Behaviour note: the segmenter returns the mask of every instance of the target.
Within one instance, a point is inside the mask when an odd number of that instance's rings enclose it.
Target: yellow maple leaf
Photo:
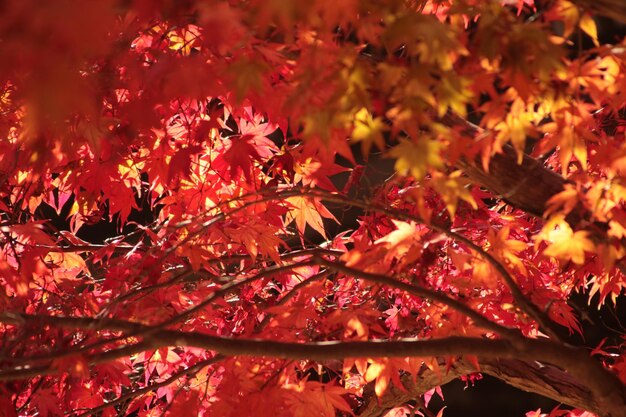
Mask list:
[[[168,38],[170,42],[170,49],[180,52],[184,56],[188,56],[196,45],[201,36],[200,29],[194,25],[190,25],[186,28],[184,28],[179,31],[173,32],[168,35]]]
[[[436,140],[423,136],[416,142],[406,139],[402,139],[399,144],[390,150],[389,156],[397,158],[395,165],[396,171],[402,175],[411,175],[416,179],[420,179],[426,174],[429,167],[439,169],[443,168],[443,162],[440,154],[443,144]]]
[[[510,141],[515,149],[517,154],[517,163],[521,164],[523,159],[526,137],[532,133],[534,129],[533,122],[536,116],[535,112],[531,109],[527,108],[523,100],[517,98],[513,103],[509,112],[504,120],[495,125],[494,129],[498,132],[496,136],[496,148],[500,149],[503,144]]]
[[[560,154],[560,158],[562,166],[562,173],[567,175],[567,168],[573,155],[581,165],[583,170],[587,171],[587,146],[582,136],[580,135],[578,130],[573,128],[570,126],[564,126],[559,136]]]
[[[352,134],[352,140],[355,142],[361,142],[362,151],[364,155],[368,155],[373,144],[380,150],[384,150],[385,144],[383,133],[388,129],[380,117],[374,118],[370,112],[366,108],[362,108],[354,115],[354,128]]]
[[[579,201],[578,190],[571,184],[565,184],[564,190],[552,196],[546,203],[547,208],[544,213],[544,217],[548,217],[552,214],[558,212],[563,214],[567,214],[575,208]]]
[[[585,138],[588,134],[584,122],[580,117],[571,114],[564,111],[561,115],[559,112],[559,119],[555,122],[550,122],[543,125],[541,129],[550,139],[550,143],[559,147],[559,160],[561,164],[561,170],[563,175],[567,175],[568,169],[571,161],[574,156],[579,162],[583,171],[587,170],[587,162],[588,157],[587,146]]]
[[[441,118],[449,109],[462,117],[466,117],[467,108],[467,104],[471,99],[473,94],[470,88],[471,81],[454,73],[453,75],[443,76],[435,88],[437,101],[437,112]]]
[[[494,269],[492,265],[488,262],[482,259],[476,258],[472,263],[472,277],[471,284],[473,288],[477,288],[481,287],[488,288],[492,288],[496,286],[497,280],[497,273]]]
[[[466,179],[461,177],[461,171],[456,171],[448,175],[437,173],[433,173],[433,177],[429,183],[441,196],[445,203],[447,209],[452,217],[454,217],[459,199],[463,200],[470,204],[474,210],[478,208],[475,200],[467,187],[470,182]]]
[[[564,261],[571,261],[579,265],[584,263],[585,259],[585,250],[590,252],[595,250],[595,245],[589,238],[589,233],[585,231],[578,231],[574,232],[565,220],[563,215],[558,215],[548,221],[537,238],[550,243],[543,253],[547,256],[551,256]]]

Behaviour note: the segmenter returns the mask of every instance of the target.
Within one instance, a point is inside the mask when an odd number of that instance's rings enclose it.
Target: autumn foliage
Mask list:
[[[626,22],[626,8],[621,1],[529,0],[184,0],[25,0],[0,3],[0,413],[4,416],[400,416],[437,414],[427,404],[439,385],[480,371],[564,404],[529,416],[626,416],[626,342],[624,329],[590,345],[582,321],[590,311],[619,305],[626,288],[626,41],[614,28]]]

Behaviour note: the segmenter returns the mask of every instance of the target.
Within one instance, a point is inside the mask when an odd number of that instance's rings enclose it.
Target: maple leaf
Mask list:
[[[42,417],[63,415],[63,413],[60,407],[58,395],[51,388],[39,390],[34,396],[32,401],[34,406]]]
[[[599,293],[598,309],[603,304],[609,295],[614,304],[616,303],[618,298],[623,292],[626,287],[626,283],[619,276],[606,273],[600,275],[594,276],[590,279],[588,283],[590,287],[589,294],[589,301],[597,293]]]
[[[239,224],[224,228],[224,233],[235,241],[242,242],[246,249],[253,259],[260,253],[271,258],[279,263],[279,256],[278,251],[279,247],[285,245],[283,241],[277,236],[278,232],[275,227],[259,222],[255,219],[251,219],[244,225]]]
[[[248,134],[237,137],[223,139],[224,149],[222,153],[215,159],[214,164],[215,168],[228,174],[227,179],[237,179],[242,173],[247,182],[252,181],[254,161],[263,162],[269,158],[277,149],[274,143],[270,140],[266,138]]]
[[[577,190],[570,184],[565,184],[564,190],[556,194],[549,199],[546,204],[547,208],[544,214],[545,217],[549,217],[557,212],[557,211],[566,215],[572,211],[580,201],[580,198]]]
[[[592,252],[595,250],[595,245],[589,238],[589,233],[585,231],[578,231],[574,232],[565,220],[563,215],[557,215],[550,219],[544,226],[541,232],[537,237],[537,241],[544,241],[548,242],[548,246],[544,251],[544,255],[551,256],[566,261],[570,260],[575,263],[580,265],[585,262],[585,251]]]
[[[307,417],[312,415],[324,417],[332,417],[336,416],[336,410],[338,410],[352,414],[352,409],[343,397],[349,392],[344,388],[331,383],[325,384],[314,381],[301,381],[296,385],[290,385],[286,387],[293,393],[285,400],[294,417]]]
[[[98,392],[94,392],[94,385],[92,381],[83,381],[79,380],[71,383],[71,392],[69,397],[71,406],[77,408],[83,408],[90,409],[102,405],[103,401],[102,395]]]
[[[31,222],[23,224],[18,224],[11,226],[2,226],[0,229],[3,233],[12,233],[16,235],[18,240],[24,243],[35,243],[48,246],[54,246],[54,242],[50,236],[44,231],[43,222],[39,221]]]
[[[380,399],[389,387],[389,382],[393,381],[394,385],[403,391],[407,391],[402,384],[399,376],[401,370],[405,365],[403,359],[393,358],[378,358],[369,360],[367,361],[370,363],[364,376],[364,379],[368,382],[375,381],[375,393]]]
[[[466,116],[466,107],[473,95],[470,89],[471,81],[457,74],[445,74],[435,88],[436,96],[438,103],[437,107],[439,117],[444,116],[448,109],[464,117]]]
[[[563,175],[567,174],[569,164],[574,156],[581,165],[584,171],[587,169],[588,157],[587,145],[584,138],[586,134],[584,128],[575,126],[575,124],[582,122],[576,117],[566,114],[563,119],[556,122],[548,123],[542,126],[542,130],[547,134],[550,144],[554,144],[559,146],[559,160],[561,164],[561,171]]]
[[[311,187],[317,187],[331,191],[336,191],[336,188],[330,178],[331,177],[337,174],[347,171],[348,169],[334,163],[324,163],[315,157],[308,157],[303,160],[295,160],[293,165],[294,175],[294,180],[296,183],[301,182],[304,186]]]
[[[470,181],[461,177],[462,173],[461,171],[455,171],[448,175],[445,175],[437,172],[433,173],[432,177],[428,184],[432,186],[441,196],[446,204],[446,208],[452,217],[455,215],[458,204],[458,200],[460,199],[470,204],[473,209],[479,208],[468,187]]]
[[[524,153],[524,148],[527,136],[531,135],[535,131],[532,123],[535,117],[535,113],[531,110],[527,110],[522,99],[516,99],[511,107],[511,111],[507,114],[505,120],[495,125],[494,129],[498,132],[496,138],[496,149],[500,151],[502,146],[506,141],[511,141],[517,153],[518,158],[517,161],[521,165]]]
[[[72,280],[76,279],[78,275],[88,270],[85,262],[81,256],[75,253],[59,253],[51,252],[46,255],[45,261],[56,266],[57,271],[54,277],[56,282],[59,283],[66,280]]]
[[[397,229],[391,232],[385,236],[373,242],[378,245],[383,244],[386,248],[385,260],[388,264],[394,258],[399,259],[401,265],[409,264],[418,259],[422,252],[423,248],[421,241],[421,237],[426,231],[424,227],[419,227],[414,223],[391,220]]]
[[[439,169],[443,168],[443,161],[441,157],[440,152],[443,147],[441,143],[425,136],[416,141],[402,139],[399,144],[389,151],[389,156],[396,158],[395,168],[400,174],[405,175],[411,174],[416,179],[421,179],[427,172],[429,168]]]
[[[494,288],[497,282],[497,274],[495,270],[492,265],[488,262],[484,260],[480,259],[475,259],[472,263],[472,278],[471,283],[474,288],[478,288],[479,286],[483,286],[487,288]]]
[[[551,318],[556,322],[567,328],[571,335],[575,331],[582,336],[582,329],[579,322],[574,313],[573,308],[563,301],[558,300],[552,303],[551,303],[548,311]]]
[[[516,268],[525,275],[528,273],[523,262],[517,254],[527,248],[528,244],[522,241],[511,239],[509,239],[510,231],[510,226],[505,226],[496,233],[491,228],[488,232],[489,248],[495,255],[497,257],[506,263]]]
[[[255,144],[266,157],[277,151],[277,146],[271,141],[266,138],[277,129],[277,125],[266,120],[266,117],[259,113],[254,111],[251,107],[246,106],[242,110],[243,115],[238,118],[238,122],[237,124],[241,135],[249,135],[254,136],[252,140]],[[225,107],[225,118],[228,118],[230,111]]]
[[[96,376],[96,380],[99,380],[103,384],[107,383],[112,385],[121,391],[121,386],[126,386],[131,383],[130,379],[128,375],[132,369],[128,360],[120,360],[112,362],[96,365],[94,368],[94,372]]]
[[[200,152],[202,148],[198,146],[193,146],[180,149],[178,149],[170,161],[168,170],[167,181],[170,183],[178,179],[185,178],[189,179],[192,159],[191,161],[192,156]]]
[[[321,235],[326,238],[326,233],[322,218],[326,218],[337,221],[335,217],[328,210],[318,199],[304,196],[289,197],[285,200],[290,206],[285,219],[286,226],[295,220],[298,231],[303,234],[307,224]]]
[[[376,145],[379,150],[384,150],[385,146],[385,140],[383,134],[388,129],[380,117],[373,118],[371,113],[366,108],[362,108],[354,115],[354,128],[352,132],[352,140],[361,143],[362,151],[364,155],[369,155],[372,145]]]

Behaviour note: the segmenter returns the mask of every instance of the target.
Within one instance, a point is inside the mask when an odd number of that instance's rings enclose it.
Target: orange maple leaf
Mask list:
[[[496,257],[516,268],[522,273],[526,274],[526,268],[517,254],[527,248],[527,243],[519,240],[509,239],[510,230],[510,226],[506,226],[496,233],[492,230],[488,230],[488,237],[490,248]]]
[[[375,380],[375,390],[376,394],[379,398],[384,394],[388,387],[391,380],[397,387],[403,391],[406,391],[400,380],[400,370],[406,368],[405,360],[401,358],[377,358],[368,360],[370,364],[363,378],[368,382]]]
[[[302,196],[296,196],[285,199],[291,206],[286,216],[285,222],[286,226],[295,220],[298,231],[302,234],[307,224],[325,238],[326,236],[325,229],[322,218],[327,218],[338,221],[318,199]]]
[[[306,417],[310,416],[331,417],[336,416],[336,410],[338,410],[352,414],[352,409],[343,397],[345,395],[349,393],[345,388],[331,383],[325,384],[314,381],[301,381],[297,384],[292,384],[287,386],[293,393],[287,397],[286,402],[294,417]]]

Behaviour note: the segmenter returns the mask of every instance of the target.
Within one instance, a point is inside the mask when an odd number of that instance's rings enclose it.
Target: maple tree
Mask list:
[[[626,24],[626,4],[618,0],[386,0],[236,1],[110,0],[42,2],[3,2],[0,20],[0,364],[0,416],[142,416],[375,416],[434,415],[427,405],[439,386],[458,378],[473,380],[479,371],[564,404],[561,408],[533,411],[528,416],[626,416],[626,332],[609,335],[599,344],[586,343],[582,319],[591,311],[620,303],[626,286],[626,38],[600,34],[598,21]],[[589,305],[572,304],[575,294],[584,294]],[[108,224],[116,233],[97,236]]]

